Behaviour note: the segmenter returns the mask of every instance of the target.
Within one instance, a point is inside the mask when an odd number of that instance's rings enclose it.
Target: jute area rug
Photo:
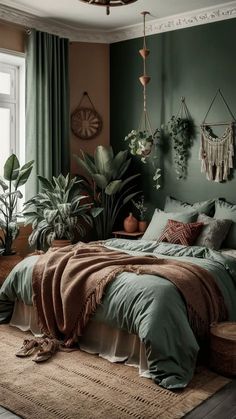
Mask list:
[[[81,351],[67,352],[59,352],[52,358],[45,363],[37,364],[30,357],[22,359],[16,357],[15,354],[22,344],[23,338],[31,336],[6,325],[0,325],[0,405],[27,419],[84,419],[96,418],[109,419],[124,419],[128,418],[145,419],[157,418],[168,419],[176,419],[181,417],[205,400],[230,381],[227,379],[207,370],[202,370],[196,374],[190,385],[183,391],[176,393],[158,387],[152,380],[139,377],[137,369],[120,364],[112,364],[94,355],[87,354]]]

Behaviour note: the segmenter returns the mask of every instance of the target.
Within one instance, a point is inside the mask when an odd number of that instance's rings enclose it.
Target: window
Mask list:
[[[25,61],[24,54],[13,54],[0,49],[0,130],[1,134],[0,139],[0,175],[3,175],[3,167],[6,160],[10,154],[15,153],[19,159],[21,166],[25,161]],[[23,200],[19,200],[19,207],[22,207]],[[24,194],[24,188],[21,192]]]

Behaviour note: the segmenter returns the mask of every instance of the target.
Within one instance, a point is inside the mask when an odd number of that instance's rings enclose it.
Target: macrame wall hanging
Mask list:
[[[96,110],[87,92],[84,92],[78,105],[76,109],[72,112],[71,119],[71,129],[75,136],[83,140],[93,139],[99,135],[102,129],[102,120],[100,116]],[[83,104],[87,101],[86,105]]]
[[[233,169],[234,143],[234,131],[236,119],[235,118],[220,89],[218,89],[211,103],[201,126],[201,136],[200,159],[202,160],[201,171],[206,173],[207,179],[217,182],[220,182],[228,180],[230,174],[230,170]],[[220,96],[230,115],[232,120],[228,122],[210,123],[206,122],[207,117],[218,95]],[[226,127],[222,136],[218,137],[213,131],[212,126],[224,126]]]

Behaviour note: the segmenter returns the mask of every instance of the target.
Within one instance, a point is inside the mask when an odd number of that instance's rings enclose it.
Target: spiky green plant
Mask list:
[[[80,194],[82,181],[76,178],[70,179],[69,173],[65,178],[61,173],[58,177],[54,177],[50,182],[46,177],[38,176],[39,181],[41,185],[41,192],[40,192],[24,204],[25,208],[24,215],[26,220],[26,224],[32,224],[32,232],[29,237],[29,243],[31,246],[37,243],[42,249],[51,245],[53,240],[58,239],[68,239],[73,241],[76,235],[83,237],[87,231],[88,225],[92,227],[93,219],[98,213],[87,200],[88,196]]]
[[[16,155],[12,154],[6,161],[4,165],[3,177],[0,175],[0,186],[3,192],[0,195],[0,228],[1,232],[0,241],[0,253],[7,255],[14,253],[12,248],[13,242],[19,233],[19,226],[16,218],[22,214],[17,213],[17,205],[18,199],[22,198],[23,196],[19,188],[26,183],[31,173],[34,161],[30,161],[21,167],[20,166],[19,161]]]
[[[92,198],[94,203],[95,207],[100,209],[101,211],[94,221],[98,239],[106,239],[111,237],[113,228],[119,214],[124,205],[140,192],[136,190],[136,185],[132,182],[141,174],[137,174],[130,176],[126,175],[132,159],[128,158],[128,150],[121,151],[114,155],[112,147],[97,146],[93,157],[81,150],[82,158],[76,155],[75,156],[78,165],[85,170],[88,180],[87,190]]]

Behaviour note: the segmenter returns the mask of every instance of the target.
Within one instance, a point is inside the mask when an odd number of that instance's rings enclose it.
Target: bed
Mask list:
[[[89,352],[97,353],[112,361],[125,361],[129,364],[139,366],[140,374],[153,379],[158,384],[168,389],[185,388],[193,376],[199,352],[200,343],[189,322],[189,318],[184,298],[173,283],[160,275],[146,274],[137,275],[137,273],[124,271],[118,274],[115,279],[106,286],[102,302],[97,308],[79,341],[80,348]],[[222,295],[228,312],[227,320],[236,322],[236,259],[228,255],[199,246],[187,246],[165,243],[158,243],[152,240],[143,240],[111,239],[103,242],[102,246],[111,250],[120,250],[132,256],[136,255],[149,256],[188,263],[201,267],[212,275]],[[26,330],[31,330],[36,336],[39,332],[34,307],[32,303],[32,272],[40,256],[35,255],[25,259],[16,266],[5,281],[0,290],[0,323],[10,322],[14,326]]]

